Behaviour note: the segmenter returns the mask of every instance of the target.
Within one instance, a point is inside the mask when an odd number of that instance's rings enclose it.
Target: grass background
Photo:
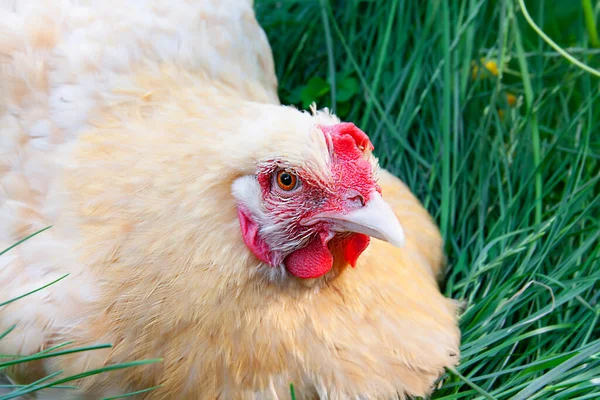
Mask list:
[[[435,399],[600,399],[599,259],[600,255],[600,136],[599,79],[573,65],[544,42],[525,20],[518,0],[350,0],[340,1],[298,0],[255,0],[257,16],[273,47],[282,102],[305,108],[312,102],[333,108],[343,119],[354,122],[371,136],[382,164],[406,181],[439,223],[445,238],[449,264],[443,290],[448,297],[466,300],[467,308],[461,318],[463,360],[456,370],[448,371],[441,389],[434,394]],[[533,20],[561,46],[587,65],[599,67],[600,55],[595,30],[599,8],[598,2],[561,0],[524,1]],[[64,385],[81,376],[63,377],[59,374],[28,385],[0,385],[11,391],[0,399],[14,398],[47,385]],[[63,350],[64,344],[28,358],[0,354],[0,372],[11,364],[93,348]],[[142,360],[85,373],[90,374],[161,360]],[[0,339],[11,332],[0,333]]]
[[[443,293],[468,303],[462,319],[462,361],[457,370],[448,371],[443,387],[433,395],[437,399],[568,399],[600,398],[599,258],[600,254],[600,134],[599,79],[571,64],[545,43],[524,19],[518,0],[468,0],[440,1],[394,0],[370,1],[256,0],[257,15],[273,47],[282,102],[305,107],[312,101],[335,110],[345,119],[354,122],[372,137],[381,164],[406,181],[437,220],[445,237],[449,266]],[[594,34],[599,2],[557,0],[525,1],[529,15],[553,40],[587,65],[599,67],[600,54]]]

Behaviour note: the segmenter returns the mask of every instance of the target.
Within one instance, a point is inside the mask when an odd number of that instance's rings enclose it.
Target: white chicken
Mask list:
[[[458,363],[460,338],[456,303],[440,294],[437,281],[443,266],[441,235],[429,215],[401,181],[379,167],[367,135],[351,123],[344,123],[326,110],[305,112],[279,104],[271,51],[264,32],[256,22],[251,1],[189,0],[3,0],[0,7],[0,249],[52,224],[51,228],[0,256],[0,302],[24,294],[69,273],[62,281],[0,309],[0,332],[15,324],[16,329],[0,341],[0,353],[30,354],[68,340],[79,346],[111,342],[114,347],[21,364],[8,371],[14,381],[27,383],[59,370],[69,374],[135,359],[162,358],[164,362],[86,377],[77,391],[40,391],[43,398],[101,398],[162,384],[143,398],[266,398],[288,398],[291,382],[299,399],[387,399],[429,395],[444,368]]]

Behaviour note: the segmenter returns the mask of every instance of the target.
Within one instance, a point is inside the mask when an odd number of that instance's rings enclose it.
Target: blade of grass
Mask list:
[[[443,69],[442,127],[442,189],[441,212],[441,229],[443,241],[446,241],[449,233],[450,219],[450,179],[451,139],[450,134],[451,124],[450,120],[451,116],[451,92],[452,88],[451,79],[451,67],[452,63],[450,49],[450,17],[448,0],[442,1],[442,21],[443,29],[442,42],[444,62]]]
[[[163,359],[149,359],[147,360],[142,360],[117,364],[104,367],[88,371],[57,380],[46,384],[33,387],[26,391],[9,394],[0,398],[0,400],[6,400],[10,399],[59,385],[84,378],[90,376],[112,371],[150,364],[163,361]]]
[[[4,368],[15,365],[43,359],[56,357],[69,354],[94,350],[101,349],[111,348],[113,346],[110,344],[100,344],[81,348],[77,348],[65,350],[57,352],[52,352],[48,353],[42,352],[29,356],[19,358],[19,359],[1,362],[0,363],[0,368]]]
[[[60,281],[68,276],[70,274],[65,274],[59,278],[43,286],[24,294],[6,301],[0,303],[0,307],[7,305],[13,302],[23,298],[37,292],[42,290]]]
[[[456,369],[452,368],[448,368],[448,370],[459,378],[472,388],[479,394],[485,398],[491,400],[496,400],[498,399],[477,385],[471,380],[459,373]]]
[[[330,86],[331,105],[331,109],[333,113],[335,113],[337,104],[336,97],[336,87],[335,64],[335,60],[328,14],[327,11],[328,3],[327,5],[327,0],[321,0],[321,15],[323,23],[325,34],[327,48],[328,66],[329,64],[328,78]]]
[[[119,396],[107,397],[102,400],[112,400],[130,397],[149,392],[157,389],[163,386],[161,385],[157,385],[152,387],[128,393]]]
[[[4,255],[6,253],[24,242],[41,233],[51,228],[53,226],[49,226],[47,227],[42,229],[16,242],[16,243],[1,251],[0,252],[0,256]]]
[[[600,47],[600,38],[599,40],[596,27],[595,18],[594,12],[591,0],[582,0],[582,7],[583,9],[585,22],[591,44],[594,47]]]
[[[513,26],[515,33],[515,42],[517,50],[517,54],[521,72],[524,87],[527,110],[530,120],[530,126],[532,141],[533,160],[534,168],[538,170],[535,175],[535,196],[536,200],[535,207],[535,223],[540,224],[542,220],[542,211],[543,207],[542,200],[542,177],[539,169],[540,163],[540,136],[537,119],[537,112],[534,106],[534,94],[527,62],[524,56],[524,50],[520,31],[515,18],[513,18]],[[512,11],[512,4],[509,0],[509,10]]]
[[[533,30],[549,45],[553,48],[566,59],[573,64],[585,71],[597,77],[600,77],[600,71],[594,69],[581,62],[568,53],[561,47],[557,44],[540,29],[530,16],[526,6],[523,0],[517,0],[524,17]]]
[[[540,389],[552,382],[558,378],[567,371],[592,356],[600,352],[600,340],[598,340],[577,355],[569,359],[533,381],[529,385],[514,396],[512,400],[526,400]]]
[[[379,56],[378,57],[373,80],[371,87],[371,91],[374,95],[378,92],[380,79],[383,71],[384,60],[388,54],[387,51],[391,35],[393,23],[396,16],[396,9],[398,4],[398,0],[393,0],[391,5],[389,8],[387,23],[380,48]],[[359,126],[366,126],[371,114],[373,105],[373,97],[369,96],[367,100],[366,108]]]

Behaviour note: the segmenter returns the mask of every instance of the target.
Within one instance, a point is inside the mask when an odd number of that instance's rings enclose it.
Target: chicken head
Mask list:
[[[316,127],[322,133],[327,149],[327,172],[319,174],[312,173],[311,169],[301,163],[291,163],[284,154],[260,162],[255,175],[245,176],[234,183],[233,191],[238,201],[238,213],[243,239],[247,246],[260,261],[299,278],[317,278],[323,276],[332,268],[335,256],[354,267],[359,256],[369,246],[370,236],[400,247],[404,244],[404,233],[393,211],[383,199],[377,181],[378,164],[372,153],[374,148],[367,135],[352,123],[338,123],[333,125]]]

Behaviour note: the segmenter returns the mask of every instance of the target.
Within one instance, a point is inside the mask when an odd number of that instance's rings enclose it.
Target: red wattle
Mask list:
[[[327,234],[321,233],[304,247],[295,251],[286,257],[284,262],[287,269],[291,274],[297,277],[306,279],[311,278],[316,278],[324,275],[333,267],[333,257],[327,246]]]
[[[347,241],[344,245],[344,257],[347,262],[354,268],[358,259],[361,254],[368,246],[370,242],[370,237],[366,235],[357,233],[353,233],[348,237]]]

